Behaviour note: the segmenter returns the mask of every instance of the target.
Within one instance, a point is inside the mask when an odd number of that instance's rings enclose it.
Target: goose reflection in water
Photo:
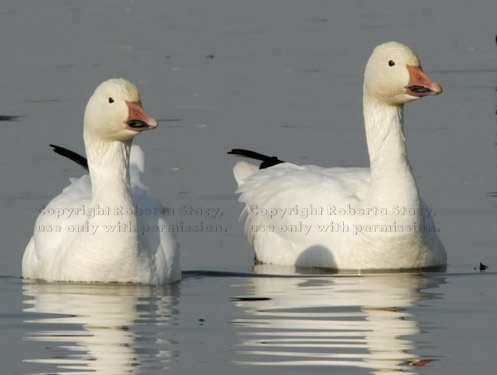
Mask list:
[[[414,353],[418,347],[412,335],[421,334],[419,325],[409,308],[422,299],[435,297],[424,289],[436,288],[444,280],[433,276],[410,273],[392,273],[361,276],[338,275],[331,277],[302,278],[298,277],[266,278],[251,278],[247,296],[234,299],[237,305],[246,313],[234,321],[238,324],[241,338],[239,346],[240,364],[267,366],[332,366],[343,369],[352,367],[370,369],[370,374],[416,373],[416,366],[423,366],[434,361],[437,357],[421,358]],[[281,274],[281,267],[269,266],[256,266],[256,272],[275,274]]]
[[[157,288],[146,286],[119,284],[69,284],[25,283],[23,287],[25,312],[33,313],[33,319],[25,323],[33,323],[33,329],[27,340],[55,343],[49,350],[51,357],[40,359],[27,359],[26,362],[53,366],[62,371],[57,373],[85,374],[89,372],[100,374],[136,374],[141,372],[146,365],[146,358],[151,356],[165,368],[173,353],[164,349],[171,346],[166,337],[160,337],[161,329],[150,332],[140,332],[140,324],[151,325],[147,322],[153,321],[155,325],[171,325],[178,315],[174,310],[177,303],[175,293],[169,293],[174,286],[167,288]]]

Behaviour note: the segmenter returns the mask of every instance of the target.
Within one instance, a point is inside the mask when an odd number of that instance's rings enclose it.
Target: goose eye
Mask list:
[[[392,60],[391,59],[388,63],[389,66],[391,67],[395,65],[395,62]]]
[[[109,103],[114,103],[114,99],[111,97],[109,97],[108,100]]]

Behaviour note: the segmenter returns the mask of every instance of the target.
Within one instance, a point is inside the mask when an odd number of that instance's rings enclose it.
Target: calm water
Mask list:
[[[100,374],[289,374],[480,374],[495,373],[497,329],[497,283],[496,118],[497,54],[494,0],[348,2],[280,0],[232,1],[87,1],[5,1],[0,11],[1,78],[2,102],[0,109],[1,144],[0,235],[0,358],[3,374],[72,374],[94,372]],[[422,196],[433,211],[450,259],[447,273],[348,275],[311,274],[281,267],[252,267],[253,251],[244,237],[231,169],[236,160],[224,153],[234,147],[250,148],[296,162],[335,166],[365,166],[368,161],[362,119],[361,96],[363,69],[374,45],[390,40],[404,42],[417,52],[428,75],[443,86],[444,94],[406,105],[406,135],[408,151]],[[83,153],[82,118],[87,99],[101,80],[121,75],[138,84],[146,111],[161,121],[160,128],[135,139],[145,150],[147,160],[145,181],[153,193],[172,207],[170,223],[185,226],[180,234],[184,278],[180,284],[162,288],[124,285],[50,284],[23,282],[20,277],[22,255],[39,209],[81,172],[76,166],[52,153],[47,144],[56,143]],[[485,272],[478,269],[480,261],[489,266]]]
[[[493,285],[496,280],[496,274],[383,274],[360,276],[289,275],[276,277],[263,273],[251,276],[187,272],[181,284],[162,288],[138,286],[24,283],[14,279],[2,279],[1,293],[10,303],[2,308],[1,317],[6,373],[80,374],[92,371],[101,374],[207,373],[211,374],[293,373],[388,374],[399,373],[467,374],[476,369],[482,373],[491,373],[495,359],[495,313],[497,306]],[[281,271],[267,267],[256,272]],[[469,286],[474,293],[461,295]]]

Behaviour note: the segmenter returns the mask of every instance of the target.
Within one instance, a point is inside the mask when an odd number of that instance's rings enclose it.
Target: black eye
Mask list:
[[[111,97],[109,97],[108,100],[109,103],[114,103],[114,99]]]
[[[391,59],[388,63],[389,66],[391,67],[395,65],[395,62],[392,60]]]

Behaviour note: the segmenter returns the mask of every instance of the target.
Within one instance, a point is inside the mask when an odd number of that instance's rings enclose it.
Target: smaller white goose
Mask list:
[[[238,162],[233,169],[239,187],[240,199],[245,205],[242,215],[246,216],[245,232],[255,249],[256,260],[262,263],[325,268],[349,271],[366,270],[404,270],[446,267],[446,253],[437,235],[431,212],[421,200],[406,152],[403,131],[403,104],[428,95],[436,95],[442,92],[441,87],[426,76],[422,70],[417,56],[405,45],[395,42],[388,42],[375,48],[366,66],[363,91],[363,110],[371,169],[357,168],[323,168],[311,165],[297,165],[245,150],[233,150],[229,153],[255,158],[263,161],[260,167],[244,162]]]
[[[34,233],[24,253],[22,264],[22,278],[53,281],[96,282],[126,282],[148,284],[163,284],[177,281],[181,278],[178,245],[169,232],[167,223],[164,216],[165,210],[161,202],[149,196],[148,190],[139,179],[143,169],[143,153],[138,146],[131,147],[132,139],[143,131],[157,127],[159,123],[147,114],[142,107],[137,87],[125,79],[111,79],[99,85],[87,104],[84,120],[84,137],[89,174],[75,180],[45,207],[36,221]]]

